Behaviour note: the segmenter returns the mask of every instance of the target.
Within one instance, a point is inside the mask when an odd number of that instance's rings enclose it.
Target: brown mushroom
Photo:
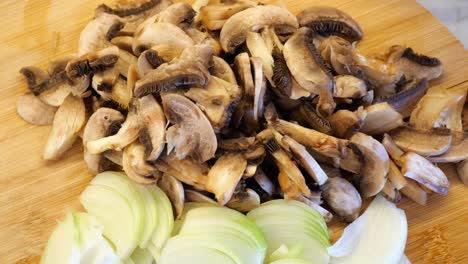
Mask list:
[[[38,97],[31,93],[27,93],[20,96],[17,101],[16,106],[18,114],[27,122],[34,125],[48,125],[52,124],[57,108],[49,105],[40,100]]]
[[[214,200],[206,195],[200,192],[194,190],[186,189],[185,192],[185,198],[186,202],[206,203],[212,204],[214,205],[218,205],[218,203]]]
[[[311,128],[325,134],[332,134],[334,128],[330,122],[330,121],[318,115],[312,104],[306,101],[301,103],[300,107],[296,109],[293,113],[293,118],[299,122],[303,126]]]
[[[373,135],[385,133],[403,125],[403,117],[391,106],[386,102],[374,104],[364,108],[367,114],[364,120],[364,123],[361,128],[361,131],[367,134]]]
[[[167,194],[172,204],[174,213],[175,219],[179,219],[182,215],[183,210],[184,206],[185,198],[184,188],[181,182],[174,177],[166,173],[164,173],[161,178],[158,182],[158,186]]]
[[[459,178],[465,186],[468,186],[468,160],[464,160],[457,164],[457,174]]]
[[[407,181],[399,169],[396,165],[391,159],[390,162],[390,167],[387,176],[388,180],[396,190],[400,190],[406,186],[407,185]]]
[[[192,186],[199,190],[205,190],[206,181],[209,168],[206,163],[199,163],[189,158],[186,158],[181,160],[177,158],[172,154],[170,155],[165,155],[163,153],[155,163],[155,165],[158,170],[168,174],[176,178],[180,181],[184,183]]]
[[[48,89],[49,81],[49,74],[40,68],[38,67],[32,66],[28,66],[20,69],[20,73],[25,77],[28,87],[34,95],[38,95],[44,91]]]
[[[389,201],[393,203],[397,203],[400,202],[401,198],[401,194],[395,186],[388,180],[387,180],[380,194]]]
[[[210,70],[211,74],[221,79],[234,85],[238,85],[237,84],[236,78],[232,69],[227,62],[223,59],[217,56],[213,56],[213,66]]]
[[[420,205],[426,205],[427,201],[427,194],[420,186],[417,182],[411,179],[407,179],[407,184],[400,191],[401,193],[410,199],[414,201]]]
[[[327,182],[323,185],[321,187],[323,197],[326,203],[331,207],[333,211],[341,217],[343,217],[346,222],[352,222],[359,216],[359,212],[362,204],[362,199],[355,187],[351,183],[344,179],[339,177],[335,177],[333,178],[329,178]]]
[[[363,34],[362,30],[358,23],[350,16],[342,11],[336,8],[325,6],[313,6],[304,10],[297,16],[300,26],[310,27],[317,33],[323,36],[337,35],[351,41],[357,41],[361,39]]]
[[[449,130],[445,129],[434,129],[426,131],[418,130],[408,126],[404,126],[394,130],[389,134],[397,146],[405,151],[409,151],[417,153],[424,156],[433,156],[440,155],[448,151],[451,146],[452,134]]]
[[[367,112],[360,106],[356,111],[352,112],[352,111],[342,109],[337,111],[330,116],[328,120],[333,128],[334,135],[340,138],[349,138],[355,133],[361,130],[367,115]]]
[[[391,135],[385,134],[384,133],[382,143],[390,156],[395,162],[396,164],[400,165],[401,156],[404,154],[403,150],[402,150],[398,147],[390,136]]]
[[[247,33],[251,31],[257,31],[266,26],[274,27],[277,32],[284,34],[293,33],[298,27],[298,25],[296,17],[286,9],[271,5],[261,5],[249,8],[232,15],[226,22],[222,28],[220,34],[220,42],[224,52],[233,53],[238,46],[244,43],[247,37]]]
[[[237,137],[239,138],[227,139],[219,141],[218,145],[218,149],[229,151],[241,151],[246,150],[253,146],[256,142],[256,141],[255,137]]]
[[[47,160],[57,160],[71,147],[77,138],[79,131],[83,128],[86,123],[86,110],[82,98],[69,95],[65,99],[62,105],[60,106],[55,114],[50,134],[44,150],[43,158]]]
[[[254,190],[248,188],[244,191],[235,192],[229,201],[226,205],[228,207],[236,210],[240,212],[246,213],[254,209],[259,206],[261,202],[260,197]]]
[[[332,97],[334,86],[334,82],[332,77],[325,67],[321,58],[312,42],[313,34],[312,30],[308,28],[299,28],[288,40],[284,46],[283,53],[288,67],[295,79],[301,87],[314,94],[318,94],[319,98],[317,105],[317,113],[322,116],[327,117],[332,113],[336,105]]]
[[[154,184],[160,177],[159,173],[154,166],[148,163],[145,159],[145,150],[144,146],[137,141],[135,141],[123,148],[122,165],[123,169],[128,177],[134,181],[141,184]]]

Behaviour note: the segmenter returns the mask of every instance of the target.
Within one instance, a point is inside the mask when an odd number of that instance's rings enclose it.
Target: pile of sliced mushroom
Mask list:
[[[380,194],[396,204],[403,196],[425,205],[429,193],[448,194],[450,181],[436,163],[457,163],[459,177],[467,184],[468,153],[466,123],[467,108],[465,104],[467,89],[447,89],[431,86],[430,81],[441,76],[443,68],[439,59],[416,53],[412,48],[396,45],[381,54],[363,55],[357,48],[364,32],[354,19],[340,10],[329,7],[310,7],[296,16],[283,7],[262,4],[249,0],[219,1],[198,1],[193,5],[169,1],[134,0],[112,6],[102,5],[80,35],[78,52],[51,62],[47,71],[31,65],[21,70],[31,91],[17,99],[18,115],[33,125],[53,125],[43,155],[46,160],[60,159],[81,136],[84,149],[84,159],[92,174],[108,170],[123,170],[133,180],[142,184],[158,184],[168,193],[179,216],[186,201],[216,202],[246,213],[269,199],[281,197],[298,200],[318,210],[330,221],[331,212],[349,222],[358,217],[362,199]]]

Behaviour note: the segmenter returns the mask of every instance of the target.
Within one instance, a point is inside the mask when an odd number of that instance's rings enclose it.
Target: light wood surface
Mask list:
[[[17,97],[27,91],[26,84],[17,71],[24,65],[46,66],[49,60],[76,50],[79,33],[93,15],[93,10],[100,1],[26,0],[1,0],[0,5],[0,87],[0,256],[0,263],[37,263],[44,246],[57,220],[62,218],[68,210],[80,210],[78,196],[92,177],[83,163],[81,142],[77,142],[61,161],[53,162],[42,161],[41,156],[50,128],[30,126],[16,115],[15,106]],[[412,0],[350,0],[306,1],[286,1],[290,10],[296,13],[304,8],[318,3],[338,7],[352,15],[361,25],[365,33],[364,39],[357,48],[364,53],[378,52],[393,44],[409,45],[419,52],[440,58],[445,68],[442,78],[433,81],[431,85],[449,88],[468,86],[468,56],[460,42],[431,14]],[[468,263],[468,189],[461,184],[452,166],[443,166],[452,181],[448,196],[431,195],[427,206],[423,207],[405,200],[398,206],[406,210],[409,224],[409,232],[406,253],[413,263]],[[335,240],[344,225],[335,220],[331,226]]]

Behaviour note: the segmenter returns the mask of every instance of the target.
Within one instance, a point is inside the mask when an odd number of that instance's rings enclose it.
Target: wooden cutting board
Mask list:
[[[42,161],[41,156],[50,128],[29,125],[18,117],[15,110],[16,98],[27,91],[26,84],[18,72],[21,66],[34,65],[45,67],[50,60],[76,50],[79,32],[93,16],[93,10],[100,1],[26,0],[1,0],[0,8],[0,111],[0,263],[37,263],[47,240],[58,219],[62,219],[68,210],[80,210],[78,196],[92,178],[83,161],[81,142],[77,142],[62,160],[54,162]],[[416,51],[440,58],[445,68],[443,76],[430,84],[451,89],[458,87],[468,87],[468,55],[462,44],[433,16],[413,0],[346,0],[310,1],[289,0],[286,5],[294,14],[308,6],[323,4],[338,7],[348,13],[360,23],[365,33],[363,41],[359,43],[358,50],[368,54],[378,52],[394,44],[401,44],[413,47]],[[413,263],[468,263],[468,188],[463,186],[455,175],[454,167],[443,166],[452,183],[448,196],[431,195],[427,206],[423,207],[406,200],[398,205],[406,211],[409,223],[409,233],[406,253]],[[335,219],[331,226],[334,238],[338,237],[344,225]]]

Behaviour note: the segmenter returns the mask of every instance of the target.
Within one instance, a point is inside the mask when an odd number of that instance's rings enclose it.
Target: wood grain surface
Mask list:
[[[26,123],[16,115],[15,104],[18,96],[27,91],[26,84],[18,72],[21,66],[34,65],[45,67],[50,60],[76,50],[80,31],[93,16],[93,9],[101,2],[88,0],[74,1],[52,0],[0,0],[0,7],[0,99],[0,263],[37,263],[47,240],[58,219],[62,219],[68,210],[80,210],[78,196],[92,177],[82,159],[82,146],[79,140],[61,161],[49,162],[40,159],[50,128],[49,126],[36,127]],[[460,43],[438,20],[413,0],[346,0],[310,1],[291,0],[286,2],[289,9],[296,13],[308,6],[320,4],[338,7],[353,16],[361,25],[365,33],[363,41],[358,44],[358,50],[366,54],[378,52],[393,44],[409,45],[419,52],[440,58],[445,66],[443,76],[430,84],[451,89],[458,87],[468,88],[468,59],[467,52]],[[406,253],[413,263],[468,263],[468,189],[460,183],[452,166],[443,166],[451,181],[451,187],[447,196],[431,194],[426,207],[405,200],[397,206],[406,210],[409,224],[409,232]],[[335,219],[331,225],[334,239],[339,236],[344,224]]]

